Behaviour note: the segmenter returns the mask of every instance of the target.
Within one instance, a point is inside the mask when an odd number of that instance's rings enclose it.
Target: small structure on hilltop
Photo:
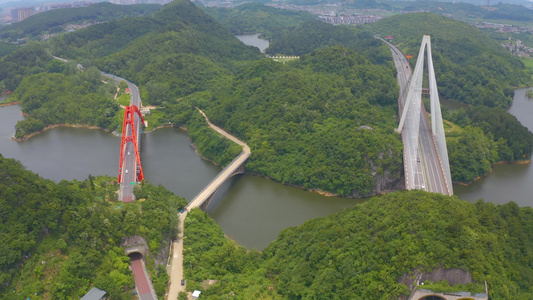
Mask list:
[[[198,299],[201,293],[202,292],[198,290],[194,290],[192,294],[193,299]]]
[[[93,287],[88,293],[81,298],[81,300],[104,300],[108,299],[107,296],[107,292],[99,289],[95,287]]]

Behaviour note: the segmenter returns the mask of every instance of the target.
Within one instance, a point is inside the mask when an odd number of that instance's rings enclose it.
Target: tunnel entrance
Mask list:
[[[426,296],[422,298],[418,299],[421,300],[447,300],[444,298],[439,296],[433,295],[429,295],[431,296]]]
[[[130,257],[131,261],[135,261],[144,259],[143,258],[143,255],[141,253],[137,252],[134,252],[127,255]]]

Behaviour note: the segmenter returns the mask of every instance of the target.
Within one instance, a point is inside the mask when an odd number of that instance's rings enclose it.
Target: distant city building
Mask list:
[[[11,14],[12,20],[17,21],[21,21],[35,14],[36,12],[34,7],[26,7],[22,8],[15,8],[11,10]]]
[[[171,2],[173,0],[109,0],[109,2],[114,4],[121,5],[141,4],[159,4],[163,5]]]
[[[339,24],[359,24],[372,23],[377,21],[383,18],[382,16],[378,15],[346,15],[330,16],[326,16],[322,15],[317,17],[324,22],[336,25]]]

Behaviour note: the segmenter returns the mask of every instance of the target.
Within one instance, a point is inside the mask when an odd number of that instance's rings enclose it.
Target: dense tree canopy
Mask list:
[[[447,134],[446,138],[452,181],[459,182],[469,183],[481,176],[487,175],[493,164],[500,160],[499,153],[499,149],[503,153],[505,149],[500,149],[500,146],[506,146],[493,141],[491,137],[486,136],[480,128],[470,126],[460,129],[456,128],[454,132]]]
[[[15,90],[25,76],[41,73],[46,71],[49,63],[53,61],[53,57],[46,52],[44,45],[37,43],[28,43],[28,44],[4,56],[0,60],[0,89],[4,90],[13,91]]]
[[[149,103],[158,105],[165,101],[172,100],[197,91],[205,90],[215,81],[230,75],[249,60],[255,60],[261,57],[259,52],[256,48],[243,45],[232,33],[187,0],[176,0],[150,16],[139,18],[128,18],[117,21],[96,25],[77,32],[52,39],[51,46],[53,52],[64,57],[86,60],[88,64],[94,64],[106,72],[119,75],[138,84]]]
[[[400,277],[417,269],[430,270],[441,268],[457,268],[470,272],[477,283],[460,287],[475,291],[484,291],[483,281],[487,280],[490,298],[495,299],[528,299],[533,297],[533,290],[530,283],[533,276],[533,255],[530,250],[533,236],[533,211],[530,207],[520,208],[513,202],[499,206],[481,201],[471,204],[452,197],[418,191],[394,193],[375,198],[339,213],[323,218],[313,219],[300,226],[286,229],[261,254],[254,251],[245,254],[245,250],[224,238],[219,228],[200,211],[194,211],[189,215],[185,225],[186,243],[185,261],[191,270],[186,270],[187,289],[202,289],[202,297],[209,299],[218,299],[230,296],[246,299],[396,299],[401,295],[409,295],[408,287],[399,283]],[[218,283],[206,289],[199,282],[206,279],[218,279]]]
[[[116,179],[107,177],[91,177],[84,181],[63,181],[57,184],[39,177],[35,174],[26,170],[17,161],[0,157],[0,248],[0,298],[10,299],[13,292],[20,293],[20,298],[26,298],[37,294],[41,297],[53,299],[64,299],[83,296],[93,285],[107,291],[113,299],[131,299],[131,290],[134,284],[132,274],[128,267],[129,258],[124,255],[123,249],[119,247],[124,237],[135,234],[144,237],[154,253],[160,249],[162,244],[177,233],[177,221],[176,212],[186,204],[186,200],[175,196],[163,188],[145,184],[136,193],[138,198],[143,197],[144,202],[122,203],[115,203],[117,186]]]
[[[533,150],[533,134],[525,127],[512,115],[503,109],[495,108],[491,108],[484,106],[477,106],[455,111],[451,116],[451,120],[461,126],[471,125],[481,128],[485,134],[490,136],[501,145],[498,149],[500,160],[509,161],[529,159]]]
[[[170,116],[175,123],[187,125],[183,111],[192,108],[193,104],[201,106],[214,123],[223,127],[246,141],[252,149],[252,155],[247,164],[247,170],[271,178],[276,181],[303,186],[310,189],[317,188],[346,196],[362,196],[396,188],[401,176],[401,142],[399,136],[393,132],[397,87],[392,76],[392,70],[387,67],[373,64],[355,51],[338,46],[317,51],[288,66],[264,59],[244,70],[233,82],[220,83],[208,93],[194,94],[183,99],[176,106],[170,105]]]
[[[336,26],[317,21],[314,21],[276,31],[273,36],[273,40],[266,52],[270,54],[300,55],[312,52],[316,49],[340,45],[357,51],[374,63],[382,64],[391,63],[391,56],[389,48],[380,41],[374,38],[369,31],[353,27],[343,26]]]
[[[259,33],[267,37],[271,37],[273,31],[285,27],[292,26],[316,19],[317,17],[306,12],[280,9],[257,3],[246,3],[233,8],[205,7],[204,10],[218,21],[237,35]]]
[[[113,130],[120,125],[116,115],[118,111],[118,104],[112,97],[116,89],[114,80],[104,85],[102,81],[102,77],[99,71],[93,67],[83,71],[78,70],[76,66],[69,67],[61,62],[55,64],[50,61],[49,66],[52,70],[57,68],[60,72],[63,68],[64,73],[42,73],[25,78],[9,99],[21,103],[22,111],[29,116],[17,124],[15,137],[21,138],[31,133],[41,130],[49,125],[60,124],[81,124],[98,126],[104,129]]]

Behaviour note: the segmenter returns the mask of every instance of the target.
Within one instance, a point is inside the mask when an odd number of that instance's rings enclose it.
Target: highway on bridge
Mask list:
[[[408,113],[402,133],[402,138],[404,145],[404,165],[406,180],[406,189],[421,189],[432,192],[448,195],[448,191],[444,175],[431,130],[431,126],[423,103],[419,103],[422,105],[415,105],[411,107],[414,113]],[[408,90],[412,77],[412,72],[409,63],[402,52],[396,47],[390,43],[382,39],[390,48],[393,56],[393,60],[397,70],[397,80],[400,87],[399,108],[399,116],[403,112],[403,108],[408,94]],[[422,91],[420,90],[414,92],[421,97]],[[418,137],[414,128],[419,125]],[[419,120],[415,120],[416,116],[419,116]]]
[[[138,169],[135,153],[135,147],[132,142],[128,142],[124,150],[124,162],[122,170],[122,182],[119,193],[119,198],[124,202],[130,202],[134,200],[133,191],[133,185],[137,180],[137,175]],[[103,75],[116,81],[116,82],[125,81],[127,84],[130,91],[130,106],[137,106],[140,110],[141,102],[139,91],[137,86],[129,81],[114,75],[103,73]],[[137,140],[140,145],[140,132],[141,127],[139,115],[133,114]],[[131,125],[128,124],[126,131],[126,135],[131,135],[132,131]]]

